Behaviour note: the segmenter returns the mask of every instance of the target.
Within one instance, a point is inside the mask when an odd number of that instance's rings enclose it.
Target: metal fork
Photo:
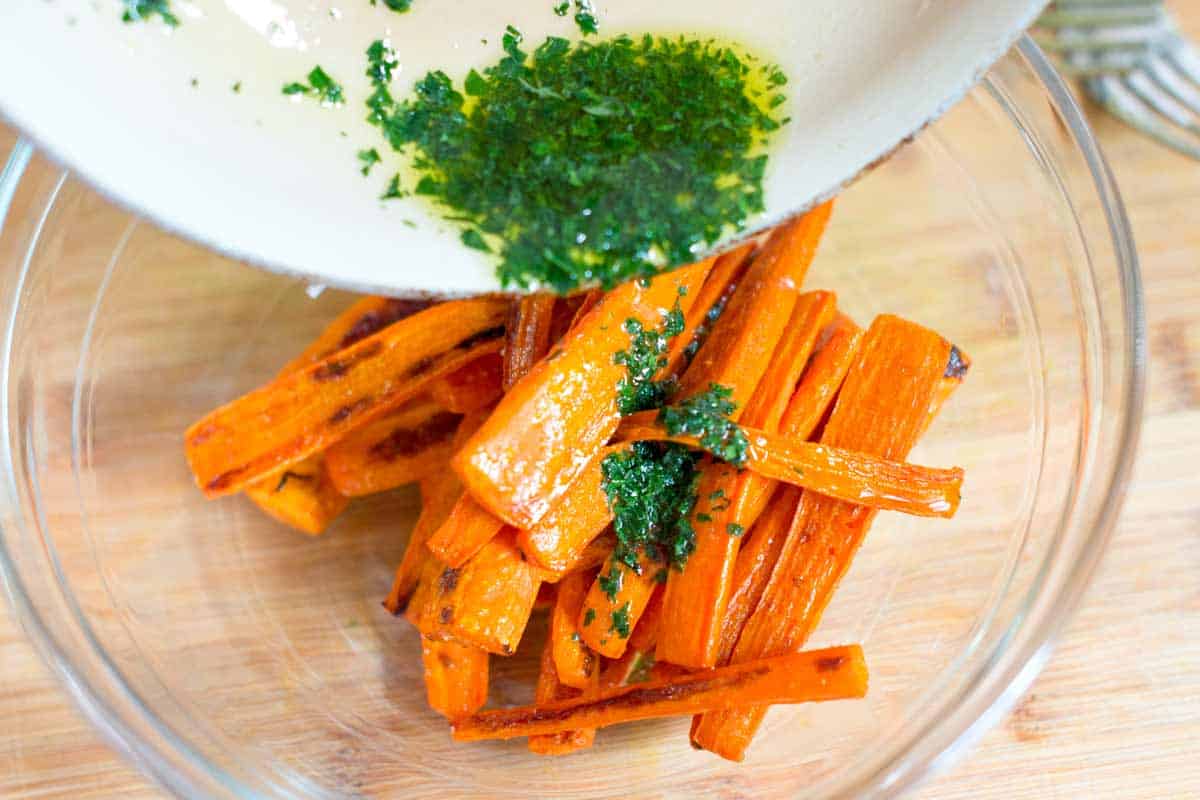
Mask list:
[[[1086,93],[1116,117],[1182,153],[1200,160],[1200,52],[1185,39],[1161,0],[1055,0],[1039,20],[1033,36],[1043,48],[1056,54],[1063,73],[1080,77]]]

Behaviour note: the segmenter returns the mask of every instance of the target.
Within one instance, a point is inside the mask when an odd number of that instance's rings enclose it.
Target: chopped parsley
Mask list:
[[[343,88],[324,71],[322,67],[316,66],[307,74],[307,83],[295,82],[286,84],[282,90],[284,96],[303,95],[317,98],[324,105],[340,105],[345,102]]]
[[[553,8],[554,13],[558,16],[566,16],[570,8],[570,4],[569,0],[562,0],[562,2],[557,3]]]
[[[601,590],[611,602],[615,602],[616,598],[622,587],[624,573],[614,564],[610,569],[609,573],[606,577],[602,572],[598,577],[598,582]]]
[[[584,614],[583,623],[584,627],[590,626],[594,621],[596,616],[596,612],[594,608],[588,608]]]
[[[591,0],[574,0],[576,11],[574,18],[575,23],[584,35],[594,35],[598,33],[598,21]]]
[[[695,486],[698,476],[695,466],[698,455],[683,446],[667,443],[635,442],[626,450],[610,454],[602,462],[603,486],[614,515],[613,527],[618,540],[613,557],[632,569],[641,571],[640,552],[651,561],[682,568],[695,547],[695,533],[689,518],[696,501]]]
[[[386,200],[399,199],[408,195],[401,187],[400,178],[399,174],[393,175],[380,198],[380,200]]]
[[[363,176],[368,176],[373,166],[381,162],[381,157],[375,148],[361,150],[357,153],[357,157],[362,165],[360,171]]]
[[[630,636],[631,630],[630,620],[631,602],[627,600],[620,608],[611,614],[611,625],[608,631],[617,633],[621,638],[626,639]]]
[[[771,132],[780,126],[767,93],[751,88],[763,82],[744,53],[711,40],[622,36],[597,42],[550,37],[530,52],[522,49],[522,33],[509,25],[503,36],[504,57],[488,68],[469,74],[459,89],[445,72],[431,71],[418,80],[412,95],[398,102],[388,88],[396,60],[380,41],[367,52],[374,91],[367,101],[368,116],[395,149],[409,153],[425,193],[466,229],[493,244],[504,286],[546,286],[564,293],[582,285],[612,285],[696,259],[695,254],[763,209],[763,177],[768,159],[763,149]],[[584,30],[595,23],[589,3],[576,3],[576,20]]]
[[[231,88],[234,93],[240,94],[242,89],[242,81],[236,81]]]
[[[170,0],[123,0],[124,11],[123,9],[122,20],[126,23],[130,23],[147,20],[156,15],[168,26],[175,27],[179,25],[179,18],[171,11]]]
[[[684,400],[680,404],[661,408],[657,419],[671,436],[686,435],[696,437],[701,448],[722,460],[739,467],[745,464],[749,440],[742,428],[728,418],[737,408],[730,398],[733,392],[727,387],[712,383],[707,391]]]
[[[727,533],[732,537],[741,537],[745,532],[745,527],[736,523],[728,523],[727,528]]]
[[[398,13],[403,13],[409,11],[412,4],[412,0],[383,0],[383,4],[389,9]],[[371,5],[373,6],[377,5],[377,0],[371,0]]]
[[[675,384],[673,379],[657,380],[658,374],[667,363],[667,354],[671,339],[683,332],[685,324],[684,316],[677,302],[658,328],[647,330],[638,319],[630,318],[624,324],[624,329],[631,337],[630,346],[614,356],[615,362],[626,367],[627,376],[619,382],[617,392],[618,411],[624,415],[660,407],[673,390]]]

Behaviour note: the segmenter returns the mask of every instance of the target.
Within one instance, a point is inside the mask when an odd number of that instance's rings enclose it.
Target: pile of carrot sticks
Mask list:
[[[802,288],[833,206],[826,204],[731,252],[659,276],[573,295],[484,296],[436,303],[368,297],[351,306],[268,384],[210,413],[186,431],[185,452],[200,489],[210,498],[242,492],[271,516],[306,533],[321,534],[353,498],[418,482],[423,505],[383,607],[420,631],[428,703],[447,718],[458,741],[526,737],[535,754],[563,754],[591,746],[597,727],[655,717],[692,714],[691,743],[729,759],[742,760],[769,705],[863,697],[868,674],[860,646],[802,650],[880,509],[944,519],[958,508],[963,471],[911,465],[904,460],[970,368],[967,356],[935,332],[896,316],[880,315],[864,330],[838,309],[834,292]],[[613,525],[616,504],[604,465],[645,441],[696,450],[687,560],[667,565],[648,550],[632,557]],[[672,429],[654,409],[623,413],[617,395],[633,378],[628,353],[635,332],[659,330],[672,311],[683,324],[664,344],[650,371],[678,404],[719,386],[747,446],[736,464],[709,448],[701,434]],[[516,654],[531,615],[543,607],[551,615],[532,706],[487,709],[490,657]]]

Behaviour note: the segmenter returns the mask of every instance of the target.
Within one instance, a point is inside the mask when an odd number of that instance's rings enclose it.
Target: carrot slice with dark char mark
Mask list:
[[[868,675],[860,646],[850,645],[787,655],[677,676],[669,680],[648,682],[598,691],[595,695],[528,706],[479,712],[451,723],[453,737],[460,742],[554,734],[564,731],[603,727],[626,722],[716,710],[744,704],[816,702],[865,697]]]
[[[534,364],[544,356],[549,348],[556,297],[548,292],[525,295],[514,301],[506,330],[506,340],[503,359],[503,390],[507,391],[532,368]]]
[[[598,678],[595,671],[583,689],[568,686],[559,680],[553,653],[553,641],[548,639],[543,648],[535,691],[535,703],[542,704],[575,699],[594,694],[598,685]],[[596,728],[580,728],[530,736],[528,746],[531,752],[541,755],[563,755],[593,746]]]
[[[464,414],[490,407],[498,400],[502,393],[502,357],[496,353],[490,353],[434,381],[430,388],[430,395],[435,402],[447,411],[457,414]]]
[[[185,435],[187,457],[198,484],[209,498],[232,493],[266,475],[285,468],[338,442],[352,431],[384,415],[423,391],[431,380],[500,347],[507,302],[496,297],[446,302],[415,314],[319,362],[285,376],[213,412],[192,426]]]

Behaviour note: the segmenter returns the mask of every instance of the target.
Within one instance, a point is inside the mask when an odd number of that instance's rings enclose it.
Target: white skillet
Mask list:
[[[515,24],[533,46],[548,34],[578,37],[572,18],[553,14],[554,0],[415,0],[405,15],[361,0],[171,0],[181,25],[121,22],[122,0],[6,0],[0,9],[0,113],[106,194],[174,231],[255,264],[348,288],[397,294],[474,292],[498,288],[491,257],[462,246],[457,229],[419,198],[379,202],[386,180],[401,163],[365,121],[365,50],[372,40],[387,37],[398,52],[397,97],[429,69],[442,69],[455,78],[498,60],[504,26]],[[712,35],[739,42],[780,64],[789,77],[787,114],[794,120],[776,135],[766,179],[766,211],[750,227],[765,226],[833,193],[959,99],[1035,18],[1043,0],[747,0],[739,4],[708,0],[598,0],[601,34],[658,32]],[[336,109],[282,95],[281,88],[319,64],[345,87],[346,104]],[[386,159],[366,179],[359,173],[356,152],[376,146]]]

